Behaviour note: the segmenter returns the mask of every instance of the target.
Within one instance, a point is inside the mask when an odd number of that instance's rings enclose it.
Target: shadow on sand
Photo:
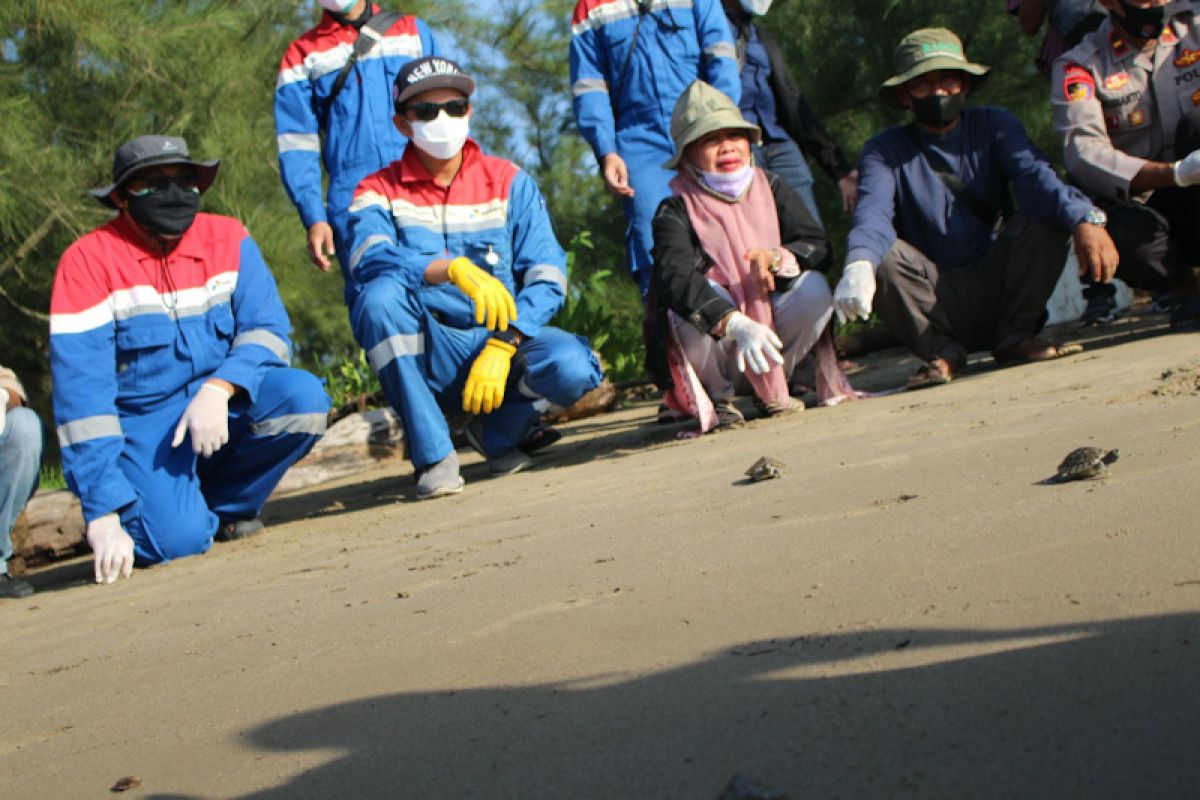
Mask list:
[[[329,761],[242,800],[349,797],[714,798],[736,772],[793,797],[1193,797],[1200,788],[1197,730],[1200,713],[1200,614],[1176,615],[1006,631],[949,629],[887,630],[746,642],[679,669],[641,677],[599,676],[590,682],[385,695],[282,717],[243,734],[247,754],[322,751]]]

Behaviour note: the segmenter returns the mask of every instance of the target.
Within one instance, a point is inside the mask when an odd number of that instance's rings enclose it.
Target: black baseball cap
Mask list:
[[[428,56],[408,62],[402,67],[395,80],[393,88],[393,103],[398,109],[410,97],[436,88],[448,88],[456,90],[469,97],[474,92],[475,84],[472,78],[463,72],[459,65],[452,61],[438,56]]]
[[[204,192],[213,182],[219,166],[219,159],[208,161],[195,161],[191,159],[186,142],[183,138],[152,135],[142,135],[124,144],[116,151],[113,166],[113,180],[110,185],[90,190],[90,194],[103,204],[111,208],[117,208],[108,195],[118,188],[134,173],[148,166],[178,164],[193,166],[197,169],[200,191]]]

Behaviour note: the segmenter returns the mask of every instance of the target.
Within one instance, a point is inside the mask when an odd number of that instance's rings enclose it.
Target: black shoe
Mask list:
[[[530,455],[555,443],[561,438],[561,432],[551,426],[538,424],[517,447],[526,454]]]
[[[32,585],[25,581],[10,575],[6,572],[0,574],[0,598],[10,598],[15,599],[27,597],[34,594],[35,590]]]
[[[1087,298],[1087,305],[1081,317],[1083,325],[1095,325],[1104,324],[1117,319],[1120,315],[1115,298],[1111,295],[1093,295]]]
[[[244,539],[257,535],[265,528],[259,517],[247,520],[222,520],[214,537],[214,541],[226,542]]]
[[[1170,313],[1170,328],[1175,329],[1188,329],[1193,327],[1200,326],[1200,291],[1194,291],[1175,306]]]

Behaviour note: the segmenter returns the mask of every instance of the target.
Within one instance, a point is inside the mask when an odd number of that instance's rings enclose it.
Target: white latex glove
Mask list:
[[[117,514],[113,513],[93,520],[88,524],[86,537],[94,553],[94,575],[97,583],[111,583],[121,576],[128,578],[132,573],[134,558],[134,547],[133,540],[122,528]]]
[[[846,265],[834,293],[834,305],[839,321],[843,323],[856,318],[866,319],[870,315],[876,288],[874,269],[868,261],[860,260]]]
[[[172,442],[172,447],[178,447],[183,441],[185,435],[190,433],[194,452],[209,457],[228,441],[228,402],[231,396],[225,389],[212,383],[204,383],[185,410],[176,428]]]
[[[4,389],[0,389],[0,435],[2,435],[6,427],[7,407],[10,397],[8,391]]]
[[[738,311],[733,311],[726,323],[724,337],[732,340],[736,343],[738,370],[745,372],[748,365],[751,371],[760,374],[768,372],[771,367],[771,362],[782,364],[784,360],[780,352],[782,344],[775,332],[767,326],[755,321]]]
[[[1186,187],[1200,184],[1200,150],[1196,150],[1174,164],[1174,178],[1177,186]]]

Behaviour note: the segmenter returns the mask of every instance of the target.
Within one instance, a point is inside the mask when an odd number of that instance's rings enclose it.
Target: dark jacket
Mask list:
[[[806,156],[814,160],[832,180],[836,181],[847,175],[852,169],[839,147],[834,143],[812,108],[801,93],[790,72],[778,42],[760,27],[754,26],[758,37],[767,53],[770,70],[769,82],[775,102],[779,124],[797,144]],[[754,23],[747,22],[735,30],[737,56],[739,71],[743,64],[746,36],[745,27]]]
[[[654,321],[660,334],[667,330],[666,311],[671,310],[707,334],[734,307],[716,293],[708,281],[707,274],[715,262],[702,248],[682,197],[673,196],[661,201],[653,220],[653,271],[651,281],[651,300],[655,305]],[[816,222],[800,197],[774,174],[765,173],[774,197],[779,220],[782,245],[794,254],[802,270],[828,271],[831,260],[831,251],[822,226]],[[669,384],[664,335],[653,336],[653,350],[647,353],[647,366],[657,385],[665,390]]]

